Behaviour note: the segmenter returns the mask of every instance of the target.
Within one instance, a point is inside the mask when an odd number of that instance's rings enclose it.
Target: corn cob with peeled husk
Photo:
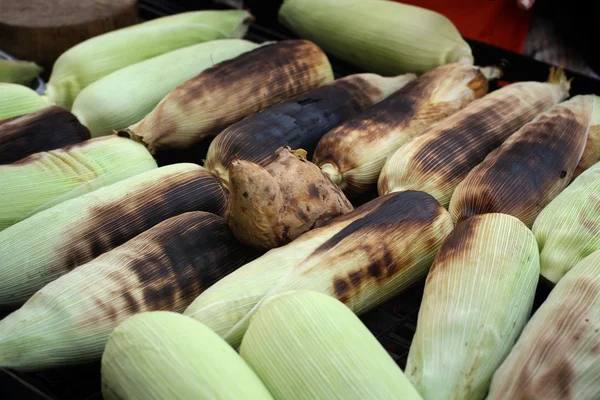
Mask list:
[[[473,169],[454,191],[449,208],[450,213],[455,223],[477,214],[494,213],[504,213],[517,217],[530,228],[541,210],[569,184],[583,153],[586,143],[596,96],[577,96],[567,101],[556,105],[527,124],[509,138],[497,149],[488,155],[484,161]]]
[[[233,345],[238,346],[246,330],[251,317],[263,301],[272,296],[286,291],[305,289],[319,291],[337,298],[343,302],[356,313],[362,313],[382,303],[426,275],[437,249],[453,228],[449,213],[427,193],[408,191],[378,198],[354,210],[333,220],[324,227],[307,232],[286,246],[274,249],[219,281],[196,299],[184,313],[204,323]]]
[[[600,97],[595,96],[595,105],[590,126],[588,133],[588,137],[582,157],[574,174],[574,178],[578,176],[584,171],[595,164],[596,162],[600,161]]]
[[[459,64],[452,64],[437,68],[421,76],[373,107],[326,133],[319,142],[314,153],[313,162],[322,168],[325,174],[348,194],[357,194],[362,193],[375,186],[385,160],[400,147],[427,130],[430,126],[461,109],[474,100],[485,95],[488,90],[488,78],[499,76],[499,70],[492,68],[482,68]]]
[[[564,276],[530,320],[507,358],[494,375],[487,400],[505,399],[510,400],[562,400],[566,399],[591,400],[600,398],[600,359],[598,355],[600,348],[600,252],[594,252],[579,263]]]
[[[176,164],[149,171],[79,197],[69,200],[43,211],[0,232],[0,306],[20,305],[43,286],[77,267],[122,244],[168,218],[190,211],[208,211],[223,216],[228,195],[217,178],[196,164]]]
[[[292,291],[267,299],[252,319],[240,349],[240,354],[265,384],[275,400],[333,399],[346,400],[359,400],[422,399],[392,358],[355,314],[342,303],[332,297],[313,291]]]
[[[153,310],[182,311],[203,291],[221,278],[255,257],[254,251],[242,246],[233,235],[222,217],[206,212],[199,211],[186,213],[167,219],[121,245],[64,275],[40,289],[19,309],[0,322],[0,366],[21,369],[38,369],[85,362],[99,359],[111,331],[123,320],[136,313]]]
[[[600,161],[584,172],[551,202],[544,208],[534,222],[532,229],[538,241],[540,252],[541,273],[544,278],[555,284],[574,266],[588,255],[600,249]]]
[[[19,116],[37,111],[53,104],[46,96],[41,96],[29,87],[17,84],[9,83],[0,83],[0,121],[10,118]]]
[[[444,64],[456,62],[472,64],[473,58],[471,50],[451,21],[442,15],[422,8],[390,1],[372,0],[285,0],[279,11],[279,21],[299,36],[313,41],[329,53],[344,61],[369,71],[386,75],[393,75],[405,72],[422,73]]]
[[[52,150],[71,145],[90,139],[90,131],[79,122],[76,116],[59,106],[51,106],[29,114],[7,120],[0,125],[0,164],[7,164],[17,161],[35,153]]]
[[[374,74],[356,74],[341,78],[328,85],[314,89],[300,96],[272,106],[258,113],[249,116],[225,129],[211,142],[204,166],[227,183],[229,180],[228,169],[234,159],[250,161],[264,167],[275,159],[274,155],[277,148],[284,146],[304,149],[310,159],[319,140],[323,134],[349,118],[362,112],[366,109],[384,99],[416,78],[415,74],[407,74],[394,77],[384,77]]]
[[[46,90],[49,97],[57,104],[70,109],[76,97],[83,89],[106,75],[135,63],[187,46],[218,39],[244,37],[252,17],[248,12],[241,10],[228,10],[226,11],[198,11],[181,13],[156,19],[99,35],[80,43],[64,52],[55,62]]]
[[[32,81],[42,70],[42,68],[34,62],[13,60],[0,59],[0,82],[14,83],[26,85]]]
[[[189,400],[237,400],[241,399],[268,400],[272,398],[265,386],[252,370],[229,345],[208,328],[190,318],[175,313],[163,311],[157,311],[139,314],[128,319],[118,326],[111,335],[102,358],[102,393],[105,400],[115,399],[124,400],[130,399]]]
[[[0,231],[28,217],[62,202],[76,197],[157,167],[156,162],[145,148],[138,143],[123,138],[111,137],[93,139],[55,150],[33,154],[15,163],[0,166]]]
[[[425,191],[437,199],[444,207],[448,206],[455,188],[475,166],[482,162],[489,153],[500,146],[508,137],[539,114],[567,97],[570,85],[562,70],[552,69],[548,82],[518,82],[502,88],[474,101],[465,108],[433,126],[420,136],[398,149],[386,162],[378,181],[378,190],[380,194],[409,189]]]
[[[458,224],[440,248],[427,278],[418,318],[416,332],[411,345],[406,368],[406,374],[425,400],[478,400],[484,398],[495,370],[508,354],[529,318],[539,277],[539,261],[536,241],[530,230],[516,218],[503,214],[486,214],[472,217]]]
[[[226,212],[226,219],[233,232],[242,243],[260,249],[271,249],[288,243],[307,231],[323,225],[328,221],[340,215],[352,211],[353,207],[341,190],[326,177],[317,166],[306,160],[306,152],[302,150],[293,151],[288,147],[276,150],[276,160],[264,167],[247,161],[235,160],[230,165],[230,195]]]
[[[185,149],[219,133],[225,128],[250,114],[333,81],[332,68],[324,52],[313,43],[303,40],[285,40],[272,44],[265,45],[232,59],[217,64],[184,83],[172,91],[142,120],[126,129],[119,131],[120,135],[130,137],[145,144],[152,153],[162,150]]]
[[[116,71],[100,79],[88,86],[76,97],[72,111],[90,130],[93,136],[109,135],[115,130],[123,129],[142,119],[173,89],[215,64],[237,56],[258,47],[259,45],[245,40],[237,39],[222,39],[185,47],[139,62]]]

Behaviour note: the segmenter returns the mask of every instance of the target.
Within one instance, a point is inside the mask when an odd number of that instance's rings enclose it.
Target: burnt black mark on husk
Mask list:
[[[309,187],[309,194],[311,198],[318,199],[320,198],[320,192],[316,185],[314,184],[310,184]]]
[[[0,125],[0,164],[7,164],[16,162],[35,153],[71,146],[84,141],[90,139],[90,131],[79,122],[75,115],[58,106],[50,106],[37,112],[18,117]]]

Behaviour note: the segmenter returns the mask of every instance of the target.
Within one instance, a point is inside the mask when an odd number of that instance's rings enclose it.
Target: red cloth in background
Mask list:
[[[522,54],[525,41],[531,20],[532,12],[523,10],[518,7],[515,0],[399,0],[399,2],[417,6],[435,11],[449,18],[463,36]]]

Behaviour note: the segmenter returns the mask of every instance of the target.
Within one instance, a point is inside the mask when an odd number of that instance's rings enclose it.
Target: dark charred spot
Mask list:
[[[563,170],[560,173],[559,177],[561,178],[559,179],[562,179],[566,177],[567,173],[567,171]]]
[[[243,192],[243,194],[242,194],[244,198],[248,198],[248,196],[249,196],[247,192]]]
[[[345,280],[338,278],[334,281],[334,288],[337,299],[342,297],[347,293],[350,288],[348,284]]]
[[[352,272],[348,274],[349,279],[351,284],[355,287],[359,286],[361,279],[362,275],[361,272]]]
[[[310,197],[316,199],[320,199],[320,192],[316,185],[314,184],[310,184],[309,187],[309,193]]]
[[[476,239],[477,232],[477,228],[483,216],[477,215],[457,224],[455,228],[448,236],[441,246],[436,256],[434,264],[431,269],[429,275],[431,276],[434,270],[438,267],[443,267],[444,263],[448,260],[458,257],[463,253],[470,248],[472,241]]]
[[[127,311],[132,314],[140,312],[140,306],[130,293],[125,291],[121,295],[126,305]]]
[[[296,103],[302,106],[308,105],[311,104],[317,103],[322,100],[318,98],[313,98],[307,97],[305,98],[300,98],[296,100]]]
[[[296,213],[300,219],[301,219],[306,222],[308,222],[310,219],[304,212],[301,207],[297,207]]]
[[[378,262],[370,264],[367,268],[368,274],[372,277],[378,279],[382,277],[382,271],[381,266]]]

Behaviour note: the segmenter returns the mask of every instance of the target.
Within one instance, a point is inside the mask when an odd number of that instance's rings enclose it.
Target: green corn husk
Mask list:
[[[67,50],[55,61],[47,87],[47,95],[57,104],[70,110],[76,97],[83,89],[104,76],[135,63],[187,46],[218,39],[243,37],[247,31],[251,16],[248,12],[240,10],[229,10],[227,11],[198,11],[182,13],[157,19],[109,32],[89,39]]]
[[[134,64],[118,70],[102,78],[85,88],[76,98],[72,108],[73,113],[89,128],[93,137],[111,134],[115,130],[123,129],[145,117],[170,91],[213,65],[232,58],[258,47],[259,45],[245,40],[237,39],[221,39],[182,48]]]
[[[600,359],[597,354],[600,349],[600,252],[594,252],[579,263],[560,280],[544,302],[529,321],[508,357],[494,375],[487,400],[562,400],[566,399],[591,400],[600,398]]]
[[[34,62],[13,60],[0,59],[0,82],[22,84],[24,85],[30,83],[42,70],[42,68]]]
[[[62,202],[68,200],[157,167],[156,162],[143,146],[130,140],[113,136],[104,138],[93,139],[59,149],[34,154],[12,164],[0,165],[0,231],[28,217]]]
[[[193,317],[208,326],[234,346],[238,346],[247,328],[250,318],[263,301],[270,297],[287,291],[305,289],[319,291],[340,299],[354,311],[359,314],[377,306],[425,276],[440,245],[453,228],[448,212],[428,194],[421,192],[407,191],[378,198],[354,210],[331,221],[328,225],[305,233],[289,244],[272,250],[256,260],[247,264],[218,282],[201,295],[186,309],[185,314]]]
[[[538,242],[540,253],[541,273],[544,278],[555,284],[574,266],[587,256],[600,249],[600,161],[584,172],[576,179],[561,193],[543,209],[535,221],[532,228]]]
[[[6,119],[19,116],[37,111],[53,104],[47,97],[38,95],[35,91],[28,87],[22,85],[10,83],[0,83],[0,121]]]
[[[539,276],[538,251],[534,236],[524,224],[514,217],[503,214],[485,214],[472,217],[457,225],[442,246],[428,275],[419,312],[416,332],[412,342],[406,368],[408,378],[426,400],[479,400],[485,397],[494,372],[508,354],[526,323],[531,311]]]
[[[275,400],[307,400],[311,399],[346,400],[396,400],[422,399],[388,353],[355,314],[339,301],[321,293],[309,291],[293,291],[269,298],[251,319],[250,325],[241,345],[240,354],[264,383]]]
[[[240,245],[231,232],[223,218],[210,213],[200,211],[185,213],[162,222],[112,250],[77,268],[45,286],[35,294],[19,309],[0,322],[0,366],[24,370],[39,369],[99,360],[110,333],[119,323],[135,313],[156,310],[182,312],[204,290],[221,278],[255,257],[255,252]]]
[[[140,314],[130,318],[118,326],[111,335],[102,358],[102,395],[107,400],[149,399],[164,400],[238,400],[242,399],[261,400],[273,399],[262,382],[237,353],[208,328],[190,318],[175,313],[158,311]]]
[[[390,1],[372,0],[285,0],[279,11],[279,21],[300,36],[313,41],[325,50],[340,59],[369,71],[385,75],[395,75],[406,72],[422,73],[444,64],[458,62],[472,64],[473,58],[471,50],[450,20],[440,14],[422,8]]]
[[[79,266],[120,245],[168,218],[190,211],[206,211],[223,216],[227,199],[227,193],[218,179],[203,168],[194,164],[176,164],[151,170],[62,203],[34,215],[0,232],[0,306],[20,305],[45,285]]]

